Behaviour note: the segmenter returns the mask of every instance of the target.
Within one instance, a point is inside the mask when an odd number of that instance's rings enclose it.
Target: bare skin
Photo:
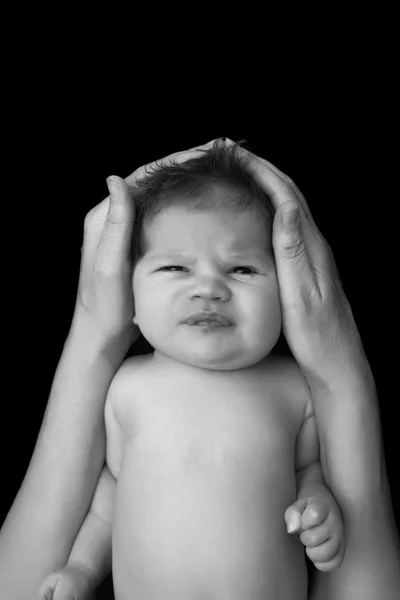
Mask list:
[[[306,377],[312,393],[322,438],[322,459],[326,476],[342,501],[349,530],[350,547],[346,555],[343,567],[329,574],[321,573],[309,594],[312,599],[351,599],[361,597],[375,599],[378,593],[389,596],[397,591],[398,553],[390,526],[390,498],[381,483],[385,477],[379,439],[379,427],[373,381],[347,300],[344,296],[329,248],[315,226],[304,199],[291,180],[266,161],[257,158],[251,174],[257,176],[277,205],[277,213],[274,223],[274,247],[277,263],[283,309],[285,335]],[[283,204],[294,201],[302,208],[302,230],[282,227],[279,220]],[[358,429],[360,425],[369,427],[370,435],[366,436]],[[368,446],[362,443],[368,436]],[[347,461],[352,454],[355,461]],[[349,473],[353,466],[358,470]],[[336,315],[329,320],[326,315]],[[307,299],[307,295],[319,285]],[[352,413],[356,418],[348,419]],[[384,564],[380,559],[385,555]]]
[[[268,598],[302,600],[307,598],[307,576],[303,546],[298,537],[287,534],[283,516],[286,508],[296,499],[295,461],[296,437],[304,416],[309,390],[298,367],[293,363],[264,360],[252,367],[235,371],[206,371],[178,363],[166,365],[151,357],[134,357],[135,366],[125,365],[125,375],[118,388],[113,387],[112,400],[117,421],[122,424],[122,435],[110,421],[106,422],[108,438],[112,447],[121,449],[107,456],[108,466],[117,482],[113,531],[113,574],[116,599],[123,600],[133,595],[144,600],[155,599],[217,598],[221,600],[264,600]]]
[[[329,573],[316,571],[314,585],[310,592],[310,600],[375,600],[382,597],[393,598],[400,594],[400,542],[393,513],[385,463],[376,386],[348,300],[344,293],[331,248],[315,224],[305,198],[294,182],[271,163],[252,154],[248,172],[270,197],[276,210],[274,222],[273,241],[282,305],[283,330],[289,346],[309,385],[312,396],[321,448],[321,461],[324,478],[341,508],[345,524],[347,549],[342,567]],[[299,222],[291,226],[282,224],[282,215],[285,210],[296,208],[299,212]]]
[[[353,550],[347,553],[342,567],[333,573],[322,573],[311,600],[347,600],[395,597],[400,588],[399,573],[400,555],[397,537],[393,535],[393,521],[382,454],[377,401],[372,378],[349,306],[340,287],[330,250],[314,223],[304,199],[290,179],[265,160],[256,157],[252,173],[271,195],[276,208],[274,244],[283,306],[283,324],[285,335],[298,364],[303,368],[312,392],[320,435],[326,478],[343,504]],[[43,577],[66,563],[72,543],[86,512],[104,461],[104,434],[94,455],[89,455],[81,440],[90,440],[102,415],[106,393],[112,378],[122,360],[132,333],[131,323],[133,304],[124,295],[130,284],[127,260],[132,209],[128,188],[120,178],[120,191],[115,195],[117,201],[108,217],[109,197],[87,219],[80,285],[92,290],[83,304],[79,293],[72,329],[49,402],[49,408],[27,476],[0,534],[0,591],[3,596],[30,600]],[[289,232],[279,224],[283,205],[288,202],[300,205],[302,230]],[[55,471],[67,474],[68,469],[75,475],[77,486],[56,486],[50,474]],[[111,361],[110,374],[98,381],[104,371],[104,360],[94,360],[101,368],[93,375],[94,357],[104,356],[104,350]],[[85,393],[85,403],[72,404],[70,400],[95,385],[97,398],[91,399]],[[358,423],[369,429],[368,446],[364,445]],[[349,455],[353,458],[358,472],[349,471]],[[70,442],[61,445],[69,450],[61,455],[57,451],[62,440]],[[102,245],[85,243],[99,237],[104,236]],[[340,423],[346,423],[345,436],[340,437]],[[86,475],[90,468],[93,475],[89,483]],[[349,408],[356,418],[348,420]],[[98,265],[95,271],[91,268],[91,261]],[[333,442],[341,438],[340,447]],[[340,364],[344,356],[347,364]],[[32,564],[33,552],[37,560]],[[95,337],[100,330],[102,338]],[[74,508],[78,499],[80,508]]]
[[[133,324],[134,306],[130,277],[132,269],[129,259],[135,208],[130,189],[150,165],[138,168],[125,179],[118,178],[120,188],[110,188],[110,195],[89,211],[85,218],[81,265],[76,304],[70,331],[57,368],[42,425],[30,464],[22,484],[0,532],[0,597],[33,600],[44,577],[65,566],[80,527],[88,511],[95,487],[103,467],[105,454],[104,405],[108,389],[130,346],[138,337],[139,331]],[[170,155],[163,160],[188,160],[212,144],[214,140],[204,145]],[[63,478],[55,478],[53,473],[63,473]]]

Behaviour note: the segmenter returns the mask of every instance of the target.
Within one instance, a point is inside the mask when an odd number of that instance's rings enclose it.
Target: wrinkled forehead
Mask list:
[[[177,206],[163,207],[146,225],[143,232],[143,240],[147,251],[153,251],[171,246],[170,251],[184,245],[203,244],[207,242],[234,251],[243,251],[257,247],[270,253],[272,236],[272,220],[268,212],[262,210],[261,206],[255,204],[247,207],[213,207],[209,209],[203,205],[195,207],[191,206]]]

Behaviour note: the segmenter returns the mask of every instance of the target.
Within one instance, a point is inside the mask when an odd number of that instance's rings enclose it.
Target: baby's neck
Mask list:
[[[207,369],[183,362],[161,352],[157,350],[154,350],[153,357],[154,364],[164,367],[173,368],[179,369],[180,372],[185,371],[190,375],[191,372],[195,374],[216,373],[220,373],[221,371],[213,369]]]
[[[197,375],[205,377],[226,377],[230,374],[241,372],[243,375],[245,371],[248,371],[258,368],[262,362],[265,368],[269,363],[273,361],[274,357],[271,353],[264,357],[259,363],[239,369],[213,369],[205,367],[196,366],[176,359],[155,349],[151,359],[154,365],[160,367],[178,371],[180,375],[185,374],[195,376]]]

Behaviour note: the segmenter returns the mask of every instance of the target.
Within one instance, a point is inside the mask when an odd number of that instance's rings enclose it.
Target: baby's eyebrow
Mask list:
[[[154,254],[149,256],[149,260],[168,259],[176,259],[185,260],[188,262],[192,263],[196,262],[196,258],[190,255],[181,254],[177,253],[163,253],[159,254]],[[257,252],[232,252],[228,254],[230,258],[234,258],[249,259],[254,258],[265,259],[266,257],[263,253]]]

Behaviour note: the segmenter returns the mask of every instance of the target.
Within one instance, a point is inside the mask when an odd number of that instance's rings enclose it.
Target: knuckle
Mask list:
[[[340,560],[340,547],[339,547],[334,543],[330,544],[328,544],[324,556],[325,560],[335,561]]]
[[[289,253],[292,257],[301,256],[304,251],[304,241],[296,235],[294,235],[287,238],[283,241],[283,247],[287,253]]]
[[[283,189],[289,190],[293,190],[294,186],[295,185],[293,180],[291,178],[284,174],[282,174],[282,176],[280,184],[280,188]]]
[[[118,212],[114,211],[109,211],[107,214],[106,219],[106,223],[107,225],[116,226],[120,225],[120,220],[118,214]]]
[[[316,534],[317,533],[308,531],[305,536],[306,541],[307,545],[316,546],[318,543],[318,539]]]
[[[298,189],[297,186],[296,182],[291,178],[288,178],[288,181],[291,187],[296,190]]]
[[[319,537],[316,533],[313,534],[311,534],[309,544],[313,546],[313,547],[317,547],[322,543],[325,541]]]
[[[312,517],[321,521],[326,517],[327,513],[326,506],[321,503],[317,503],[319,504],[313,504],[310,510],[311,515]]]
[[[318,544],[318,546],[307,548],[307,553],[309,557],[313,560],[322,561],[326,561],[328,555],[326,546],[325,545],[322,549]]]
[[[317,537],[315,533],[309,530],[305,530],[305,531],[301,533],[300,538],[301,542],[306,546],[316,546],[317,544]]]
[[[133,219],[128,219],[125,211],[123,206],[113,206],[112,209],[107,212],[106,219],[106,223],[114,227],[118,227],[122,229],[122,230],[133,222]]]
[[[312,500],[308,506],[307,509],[308,513],[312,516],[317,516],[321,514],[323,507],[320,500]]]

